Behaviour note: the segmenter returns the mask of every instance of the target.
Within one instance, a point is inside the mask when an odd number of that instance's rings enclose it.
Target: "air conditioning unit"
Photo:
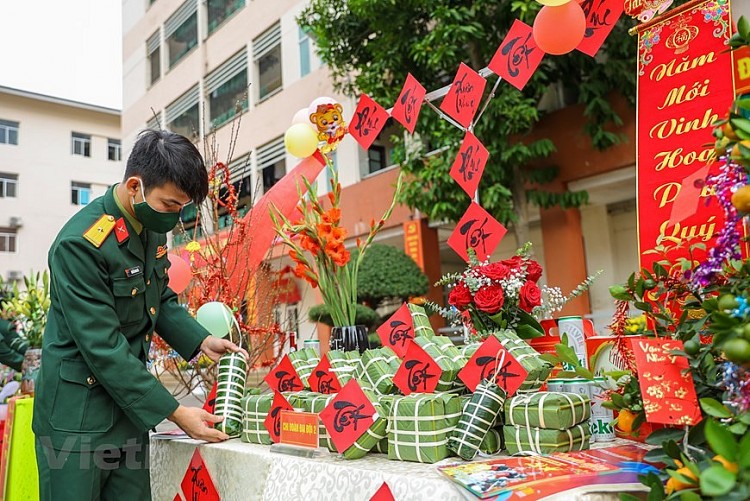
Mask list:
[[[23,222],[21,217],[10,217],[9,220],[9,226],[12,228],[19,228],[23,226]]]
[[[21,271],[17,270],[12,270],[7,272],[7,280],[12,281],[20,280],[23,278],[23,274]]]

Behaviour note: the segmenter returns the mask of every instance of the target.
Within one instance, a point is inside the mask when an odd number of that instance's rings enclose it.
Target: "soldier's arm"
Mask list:
[[[53,308],[54,314],[62,316],[59,321],[66,324],[85,361],[93,374],[131,421],[145,431],[152,428],[169,416],[178,408],[178,401],[147,370],[142,361],[132,354],[127,340],[121,332],[113,295],[109,286],[107,266],[99,250],[80,237],[71,237],[60,242],[50,257],[52,293],[59,303],[60,308]]]
[[[0,340],[0,363],[8,366],[17,371],[21,371],[24,357],[22,354],[10,348],[4,340]]]

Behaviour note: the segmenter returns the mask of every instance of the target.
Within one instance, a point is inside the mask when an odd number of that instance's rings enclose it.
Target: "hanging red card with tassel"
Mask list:
[[[417,122],[426,93],[426,89],[409,73],[399,96],[391,112],[391,116],[405,127],[413,135]]]
[[[274,392],[274,396],[270,410],[264,422],[264,426],[269,433],[271,440],[275,443],[279,442],[281,431],[281,411],[284,410],[293,411],[293,408],[282,394],[278,392]]]
[[[448,245],[467,262],[469,261],[467,249],[472,248],[480,261],[485,261],[494,251],[508,230],[477,203],[472,202],[447,241]]]
[[[479,183],[489,156],[488,150],[484,146],[473,133],[467,132],[454,162],[450,171],[451,176],[471,198],[474,198]]]
[[[349,133],[360,145],[363,149],[368,150],[377,137],[385,126],[386,121],[389,117],[387,111],[366,94],[362,94],[354,114],[350,122]]]
[[[453,82],[449,90],[441,104],[440,109],[457,122],[464,127],[468,127],[474,118],[479,108],[481,100],[486,84],[485,79],[470,67],[463,63],[461,63]]]
[[[345,451],[363,434],[367,431],[377,417],[376,410],[355,379],[351,379],[329,403],[319,416],[338,451]]]
[[[488,65],[489,69],[519,90],[523,89],[539,66],[545,54],[536,44],[533,37],[532,27],[516,19],[509,32]]]
[[[443,370],[438,365],[423,348],[413,341],[408,343],[408,348],[404,357],[401,365],[394,375],[393,380],[394,384],[406,395],[417,392],[420,393],[434,393]]]
[[[324,394],[336,393],[342,389],[335,373],[331,371],[330,361],[328,360],[327,356],[323,355],[320,361],[311,374],[309,378],[310,386],[312,391]]]

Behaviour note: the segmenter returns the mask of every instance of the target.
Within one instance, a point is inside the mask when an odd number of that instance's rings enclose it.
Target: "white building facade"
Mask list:
[[[108,187],[122,178],[123,168],[120,134],[120,111],[0,86],[0,276],[7,281],[17,280],[32,271],[41,271],[47,267],[47,252],[58,232],[69,218],[90,201],[104,193]]]

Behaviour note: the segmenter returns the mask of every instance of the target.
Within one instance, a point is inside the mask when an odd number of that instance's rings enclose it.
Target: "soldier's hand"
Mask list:
[[[221,356],[227,352],[237,352],[242,353],[246,360],[249,360],[249,356],[246,350],[239,347],[235,344],[228,340],[219,338],[212,336],[207,336],[201,344],[201,351],[216,363]]]
[[[198,440],[203,440],[209,442],[218,442],[226,440],[230,437],[217,429],[212,428],[206,425],[206,422],[215,423],[221,422],[223,418],[209,413],[202,408],[192,407],[188,407],[180,405],[168,419],[176,424],[192,438]]]

